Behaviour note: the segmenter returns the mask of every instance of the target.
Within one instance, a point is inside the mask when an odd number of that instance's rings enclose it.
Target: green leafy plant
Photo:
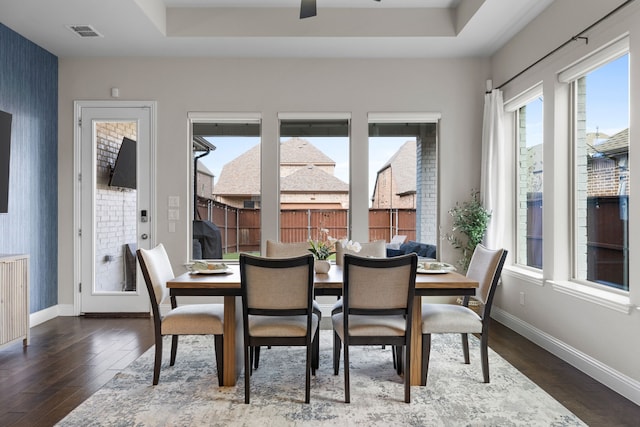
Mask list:
[[[462,256],[458,263],[465,271],[468,267],[473,253],[477,244],[481,243],[485,235],[491,215],[491,212],[484,208],[480,200],[479,191],[471,190],[471,199],[461,204],[457,203],[449,212],[453,219],[453,223],[452,232],[444,236],[454,247],[462,252]]]
[[[321,236],[325,236],[325,240],[315,240],[309,239],[310,248],[308,250],[314,255],[315,259],[320,260],[327,260],[331,255],[335,253],[335,244],[337,240],[328,235],[328,230],[321,227],[320,232]]]

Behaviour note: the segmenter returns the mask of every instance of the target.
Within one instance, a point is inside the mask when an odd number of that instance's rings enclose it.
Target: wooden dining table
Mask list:
[[[223,386],[234,386],[243,366],[243,349],[242,314],[239,264],[228,264],[228,272],[221,274],[201,274],[185,273],[167,282],[171,296],[222,296],[224,300],[224,330],[223,335],[224,349]],[[449,272],[442,274],[416,274],[416,296],[453,296],[474,295],[479,283],[456,272]],[[422,309],[421,298],[415,298],[413,308],[411,342],[411,385],[421,385],[420,376],[422,362],[422,354],[421,313]],[[316,296],[329,295],[341,296],[343,275],[341,266],[332,264],[328,274],[315,274],[314,292]]]

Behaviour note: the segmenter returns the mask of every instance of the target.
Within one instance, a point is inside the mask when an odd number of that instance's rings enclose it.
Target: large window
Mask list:
[[[340,239],[348,237],[349,199],[349,115],[337,113],[328,118],[323,114],[293,114],[281,113],[280,118],[280,164],[279,168],[280,190],[280,242],[298,242],[310,239],[323,240],[329,236]]]
[[[239,252],[259,252],[261,241],[260,205],[261,197],[260,121],[259,116],[236,117],[232,115],[203,116],[191,117],[192,150],[193,156],[193,187],[192,191],[193,215],[192,230],[193,238],[192,259],[201,259],[238,258]]]
[[[541,269],[543,258],[542,238],[543,234],[543,114],[542,87],[537,87],[526,94],[528,99],[523,105],[516,109],[515,118],[516,122],[517,162],[518,171],[517,176],[516,241],[517,247],[516,262],[521,265]]]
[[[369,187],[370,202],[369,223],[369,240],[383,239],[389,242],[396,236],[406,236],[405,241],[414,241],[437,246],[439,242],[438,227],[438,171],[437,130],[438,116],[425,114],[414,117],[400,113],[392,116],[372,113],[369,119]]]
[[[627,291],[629,290],[629,260],[628,256],[629,240],[629,219],[628,215],[629,193],[629,68],[628,43],[625,39],[613,45],[561,75],[561,80],[574,73],[571,79],[574,110],[574,162],[573,175],[574,205],[573,250],[575,279]]]

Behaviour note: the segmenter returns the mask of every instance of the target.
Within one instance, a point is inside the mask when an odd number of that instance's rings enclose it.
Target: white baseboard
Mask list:
[[[538,329],[505,311],[494,306],[491,313],[493,319],[503,324],[581,371],[640,406],[640,382],[633,379],[617,371],[586,354],[572,347],[543,331]]]

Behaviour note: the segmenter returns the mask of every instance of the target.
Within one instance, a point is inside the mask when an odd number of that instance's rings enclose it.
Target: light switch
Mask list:
[[[179,219],[179,209],[168,209],[168,220],[171,221],[178,221]]]
[[[180,197],[178,196],[169,196],[168,199],[168,207],[179,207],[180,205]]]

